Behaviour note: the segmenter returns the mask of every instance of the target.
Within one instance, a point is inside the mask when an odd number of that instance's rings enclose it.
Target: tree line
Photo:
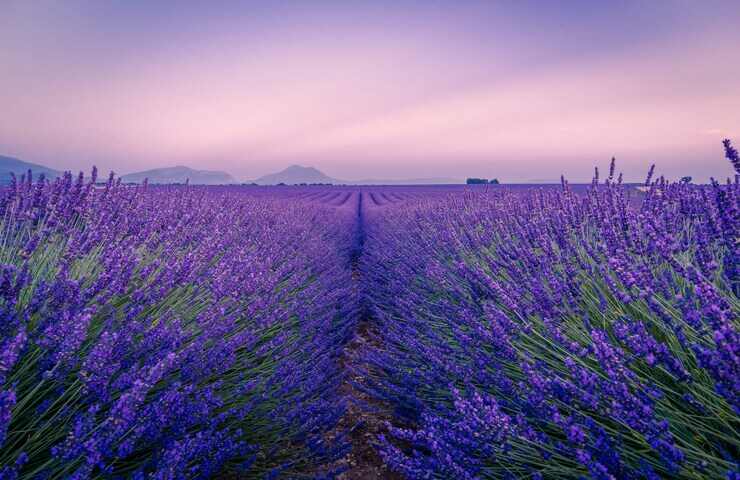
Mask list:
[[[498,179],[496,178],[490,180],[483,178],[467,178],[466,183],[467,184],[498,184],[500,183]]]

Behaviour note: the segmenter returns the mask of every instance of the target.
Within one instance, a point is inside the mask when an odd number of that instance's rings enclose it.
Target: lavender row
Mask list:
[[[560,189],[479,189],[391,205],[367,214],[363,273],[367,283],[364,292],[377,326],[376,348],[367,352],[364,373],[372,379],[368,391],[395,411],[388,433],[377,440],[383,457],[392,468],[410,478],[586,478],[603,479],[672,478],[737,478],[740,455],[740,270],[740,184],[701,186],[648,179],[644,194],[614,178],[614,165],[604,183],[596,176],[591,188],[575,191],[564,181]]]
[[[346,254],[352,247],[355,212],[234,187],[125,187],[113,181],[96,185],[94,173],[90,181],[68,175],[52,182],[22,178],[0,194],[0,479],[60,478],[204,478],[231,473],[242,477],[285,476],[317,470],[343,453],[344,440],[328,436],[345,409],[337,390],[344,377],[337,360],[357,315]]]

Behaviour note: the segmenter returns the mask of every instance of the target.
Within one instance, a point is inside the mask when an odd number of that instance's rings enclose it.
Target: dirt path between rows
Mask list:
[[[349,432],[351,451],[339,461],[339,466],[348,469],[338,476],[338,480],[399,480],[403,477],[387,468],[374,445],[377,435],[385,431],[384,422],[391,419],[391,410],[386,406],[354,386],[366,384],[367,380],[361,372],[365,371],[363,353],[370,349],[378,347],[370,307],[364,303],[362,294],[363,280],[360,265],[365,242],[364,219],[364,208],[363,201],[366,196],[360,191],[357,206],[356,244],[350,259],[353,281],[361,302],[359,319],[354,338],[346,345],[341,361],[342,366],[347,373],[347,378],[341,388],[341,393],[348,401],[348,408],[344,416],[340,421],[337,430]]]

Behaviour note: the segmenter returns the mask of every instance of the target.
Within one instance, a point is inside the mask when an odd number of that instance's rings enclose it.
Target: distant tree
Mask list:
[[[287,185],[283,182],[281,182],[276,185],[278,186],[285,186]]]
[[[500,183],[498,179],[496,178],[492,179],[491,179],[489,183],[492,184],[498,185]]]
[[[466,181],[467,184],[487,184],[488,182],[488,180],[484,178],[468,178]]]
[[[690,183],[692,181],[692,177],[690,176],[685,176],[681,178],[680,182],[686,184]]]

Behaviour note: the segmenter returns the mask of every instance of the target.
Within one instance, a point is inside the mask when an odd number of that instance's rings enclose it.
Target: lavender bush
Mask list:
[[[645,195],[622,185],[612,167],[607,180],[599,184],[598,174],[585,194],[576,194],[564,180],[561,189],[479,189],[460,195],[384,207],[369,217],[363,267],[368,285],[365,291],[378,324],[377,348],[367,353],[365,374],[373,378],[371,393],[394,408],[396,419],[379,442],[385,461],[409,478],[576,478],[613,479],[646,478],[737,478],[740,455],[740,358],[739,292],[740,184],[702,186],[648,179]]]
[[[642,189],[622,183],[613,163],[604,182],[595,174],[592,185],[536,188],[530,186],[412,187],[261,187],[129,186],[68,175],[53,181],[25,177],[0,190],[0,479],[121,478],[326,478],[341,473],[355,422],[348,411],[391,409],[385,433],[374,440],[386,465],[407,478],[737,479],[740,449],[740,175],[725,184],[697,185],[654,178],[652,168]],[[726,140],[725,154],[737,169],[737,151]]]
[[[341,454],[342,441],[330,446],[323,437],[343,412],[344,402],[335,392],[343,377],[336,360],[353,318],[348,266],[338,247],[349,249],[354,216],[325,206],[251,194],[250,190],[228,187],[126,187],[109,180],[104,186],[95,185],[95,172],[89,182],[68,175],[52,182],[25,177],[2,192],[0,223],[0,478],[205,478],[231,470],[245,477],[303,472]]]

